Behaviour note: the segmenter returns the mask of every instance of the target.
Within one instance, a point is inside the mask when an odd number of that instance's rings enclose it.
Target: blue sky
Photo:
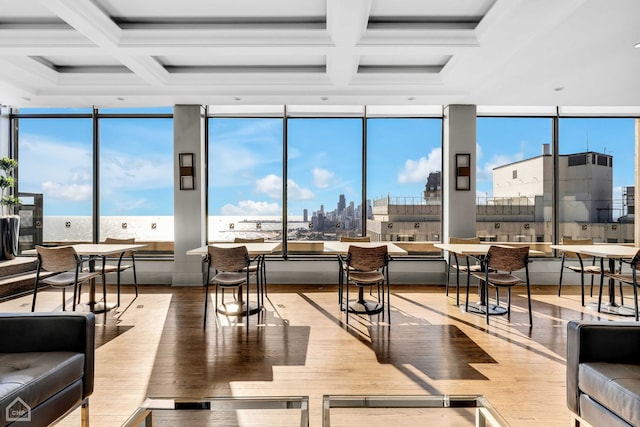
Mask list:
[[[210,214],[215,215],[280,215],[282,207],[282,119],[215,119],[210,121]],[[173,215],[173,150],[172,146],[173,132],[171,119],[101,119],[101,215]],[[361,199],[362,119],[311,119],[299,118],[288,121],[288,171],[289,215],[301,216],[305,207],[311,212],[323,205],[326,211],[335,209],[340,193],[358,205]],[[20,121],[20,190],[45,194],[45,215],[91,215],[91,119],[25,119]],[[441,121],[434,119],[370,119],[367,131],[368,145],[367,179],[370,199],[385,196],[421,199],[428,173],[441,170]],[[551,142],[551,120],[546,118],[479,118],[477,128],[477,192],[478,196],[491,195],[491,171],[493,167],[540,155],[543,144]],[[620,197],[620,187],[634,184],[634,130],[634,119],[562,119],[560,126],[561,154],[591,150],[614,155],[614,197]]]

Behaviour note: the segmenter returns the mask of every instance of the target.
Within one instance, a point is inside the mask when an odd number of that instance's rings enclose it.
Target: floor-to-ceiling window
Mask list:
[[[559,124],[559,229],[561,238],[580,239],[591,239],[595,242],[606,243],[629,243],[634,241],[635,136],[635,118],[559,118]]]
[[[93,213],[93,142],[91,110],[33,110],[25,109],[20,113],[33,115],[14,120],[14,124],[19,142],[18,155],[19,164],[18,171],[19,192],[35,194],[26,198],[32,203],[42,200],[43,223],[32,226],[42,228],[42,238],[45,243],[80,242],[91,242],[93,237],[92,217]],[[25,242],[28,244],[44,242]],[[26,234],[20,238],[28,238]]]
[[[173,124],[170,115],[172,109],[152,109],[126,110],[101,110],[99,125],[100,211],[100,242],[107,237],[118,238],[133,238],[148,245],[148,250],[158,253],[171,253],[173,249],[174,232],[173,201]],[[155,114],[147,119],[140,114]]]
[[[553,238],[553,146],[553,119],[548,117],[478,117],[477,122],[477,169],[476,208],[477,234],[482,240],[505,242],[552,242]]]
[[[263,238],[267,240],[282,240],[283,151],[283,118],[248,118],[214,117],[208,119],[208,241],[232,241],[236,238]]]
[[[287,216],[289,238],[293,240],[336,240],[343,236],[360,236],[363,232],[363,210],[368,208],[362,203],[363,133],[363,118],[288,118],[287,125]]]
[[[100,241],[107,237],[132,237],[147,244],[146,253],[173,253],[173,136],[171,107],[146,109],[28,109],[14,110],[12,116],[18,162],[18,188],[22,201],[21,249],[27,249],[36,244],[50,244]],[[27,217],[30,212],[35,216],[40,211],[43,219]],[[98,157],[94,151],[94,147],[99,147]],[[94,236],[94,229],[99,229],[99,235]],[[94,181],[94,172],[100,178]],[[100,184],[96,193],[96,181]]]
[[[441,181],[442,161],[442,120],[437,118],[368,118],[367,123],[366,173],[368,210],[367,215],[367,234],[374,240],[403,241],[439,241],[441,233],[442,191]]]

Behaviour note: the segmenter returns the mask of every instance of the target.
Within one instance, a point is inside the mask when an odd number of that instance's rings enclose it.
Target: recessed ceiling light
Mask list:
[[[329,98],[326,96],[324,96],[320,98],[322,101],[327,101]]]
[[[407,100],[411,101],[415,100],[415,97],[408,97]]]
[[[640,43],[637,43],[633,46],[636,48],[640,48]]]
[[[117,97],[117,100],[122,101],[126,100],[125,99],[124,97]]]
[[[24,97],[22,98],[26,101],[31,101],[32,99],[28,97]]]
[[[564,89],[564,87],[558,87],[554,88],[554,91],[559,92],[559,91],[563,91]]]
[[[234,100],[237,101],[241,101],[242,98],[240,97],[234,97]]]

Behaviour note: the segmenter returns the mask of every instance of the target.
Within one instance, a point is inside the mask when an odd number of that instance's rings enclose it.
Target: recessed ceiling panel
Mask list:
[[[234,56],[207,55],[195,56],[182,56],[175,55],[171,56],[159,56],[155,59],[164,66],[266,66],[324,66],[326,61],[324,55],[311,55],[307,56],[297,55],[256,55]]]
[[[317,16],[324,17],[326,13],[326,0],[273,0],[265,1],[235,0],[231,1],[223,0],[188,0],[170,1],[148,0],[97,0],[96,4],[112,17],[133,18],[184,18],[197,17],[201,18],[210,17],[309,17]]]
[[[467,17],[483,17],[497,0],[451,0],[447,1],[437,0],[373,0],[370,15],[372,17],[388,16],[405,17],[416,17],[420,16],[425,17],[441,18],[456,17],[460,18]]]

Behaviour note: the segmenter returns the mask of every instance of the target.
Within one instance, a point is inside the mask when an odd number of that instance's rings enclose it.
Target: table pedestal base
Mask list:
[[[383,311],[383,304],[374,301],[360,300],[352,300],[348,302],[348,310],[353,313],[362,314],[376,314]]]
[[[101,301],[91,304],[92,303],[87,304],[87,306],[91,312],[98,314],[99,313],[104,313],[112,310],[116,308],[118,304],[114,303],[105,303]]]
[[[600,312],[603,313],[615,315],[631,317],[631,316],[635,316],[635,311],[633,308],[624,306],[614,305],[607,303],[602,303],[601,306]],[[597,312],[598,306],[597,301],[596,302],[588,303],[584,306]]]
[[[468,312],[474,314],[485,315],[488,306],[478,303],[472,303],[468,304],[468,310],[467,311],[464,303],[459,305],[460,310],[464,312]],[[489,304],[489,315],[503,315],[507,313],[507,308],[497,305]]]
[[[217,308],[217,312],[224,315],[235,316],[245,316],[247,312],[247,303],[234,301],[232,302],[219,304]],[[260,311],[260,307],[256,304],[249,302],[249,314],[251,315],[256,313]]]

